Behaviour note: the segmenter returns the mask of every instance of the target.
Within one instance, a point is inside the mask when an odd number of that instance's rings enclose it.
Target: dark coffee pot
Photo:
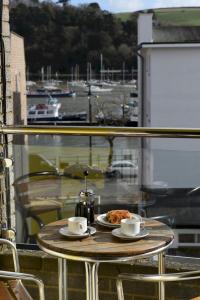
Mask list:
[[[75,216],[79,216],[87,218],[87,222],[89,226],[90,225],[94,223],[94,194],[92,190],[87,189],[87,181],[88,171],[84,171],[85,181],[85,190],[80,191],[79,196],[79,203],[76,204],[75,211]]]
[[[87,218],[87,221],[88,225],[93,224],[94,222],[94,195],[93,191],[89,190],[86,191],[84,190],[80,192],[79,197],[79,203],[76,204],[75,212],[75,216],[79,216]]]

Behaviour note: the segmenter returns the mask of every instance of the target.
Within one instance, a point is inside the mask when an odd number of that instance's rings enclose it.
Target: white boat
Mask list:
[[[42,82],[43,86],[44,89],[47,90],[51,91],[52,90],[58,89],[58,87],[62,81],[60,80],[53,80],[49,81],[44,81]]]
[[[88,86],[87,85],[85,81],[72,81],[68,83],[73,87],[75,87],[84,89]]]
[[[132,88],[136,89],[136,85],[134,84],[121,84],[122,87],[127,88]]]
[[[27,88],[33,86],[37,85],[36,84],[36,82],[28,80],[27,82],[26,80],[26,84]]]
[[[61,98],[70,97],[75,97],[76,95],[77,94],[73,91],[66,89],[68,90],[63,90],[53,87],[51,89],[47,89],[41,88],[43,89],[38,89],[35,91],[27,91],[27,97],[32,98],[45,98],[49,95]]]
[[[107,81],[103,81],[102,84],[104,86],[108,86],[113,87],[117,86],[117,83],[115,82]]]
[[[37,123],[42,121],[49,122],[73,121],[85,121],[87,118],[87,114],[85,111],[81,112],[63,113],[59,112],[61,105],[56,98],[50,97],[47,103],[38,104],[30,106],[28,111],[28,115],[27,120],[28,118],[28,123],[31,124]]]
[[[44,84],[43,89],[49,91],[53,91],[58,89],[56,85],[52,84],[52,85],[47,84],[49,85],[45,85]]]
[[[137,88],[137,84],[136,80],[132,80],[128,82],[121,82],[121,86],[128,88],[138,89]]]
[[[48,103],[49,104],[45,104],[45,103],[33,105],[29,108],[28,113],[28,121],[31,120],[50,120],[59,118],[59,110],[61,106],[61,103],[59,103],[54,100],[54,102],[51,98]]]
[[[91,92],[94,93],[103,93],[110,92],[114,89],[110,88],[104,88],[100,86],[91,85],[87,87],[87,91],[90,89]]]

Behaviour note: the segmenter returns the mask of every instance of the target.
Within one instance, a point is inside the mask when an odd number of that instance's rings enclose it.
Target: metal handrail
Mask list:
[[[99,136],[134,137],[142,137],[165,138],[200,138],[200,128],[157,128],[151,127],[153,128],[147,127],[111,127],[89,126],[69,126],[64,127],[48,126],[8,126],[2,125],[0,128],[0,134],[11,134],[15,135],[19,134],[30,135],[44,134],[49,135],[64,135]]]

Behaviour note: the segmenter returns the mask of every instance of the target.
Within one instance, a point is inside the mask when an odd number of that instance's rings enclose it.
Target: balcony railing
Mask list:
[[[0,126],[0,134],[15,134],[31,135],[35,134],[56,135],[64,135],[99,136],[113,136],[118,137],[122,136],[127,137],[143,137],[166,138],[200,138],[200,129],[196,128],[157,128],[139,127],[135,127],[129,128],[131,127],[97,127],[86,126],[77,127],[79,126],[66,127],[44,126]]]
[[[24,126],[1,126],[0,130],[2,135],[13,135],[14,173],[15,204],[17,209],[16,220],[18,242],[34,243],[34,235],[40,227],[52,220],[62,217],[67,217],[74,214],[74,207],[79,199],[79,191],[85,188],[83,172],[87,166],[89,171],[88,182],[88,188],[95,192],[96,213],[101,213],[114,208],[124,208],[141,214],[145,217],[153,217],[161,220],[174,228],[176,235],[174,246],[170,251],[188,255],[199,256],[200,226],[199,220],[200,202],[200,129],[192,128],[135,128],[113,127],[70,127]],[[12,196],[10,210],[12,216]],[[26,138],[18,140],[18,136]]]

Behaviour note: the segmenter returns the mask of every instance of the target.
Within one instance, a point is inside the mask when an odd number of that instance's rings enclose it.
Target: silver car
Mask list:
[[[112,174],[116,177],[137,177],[138,175],[138,167],[134,162],[127,160],[119,160],[117,161],[113,161],[109,167],[108,166],[108,170],[107,168],[108,173]]]

